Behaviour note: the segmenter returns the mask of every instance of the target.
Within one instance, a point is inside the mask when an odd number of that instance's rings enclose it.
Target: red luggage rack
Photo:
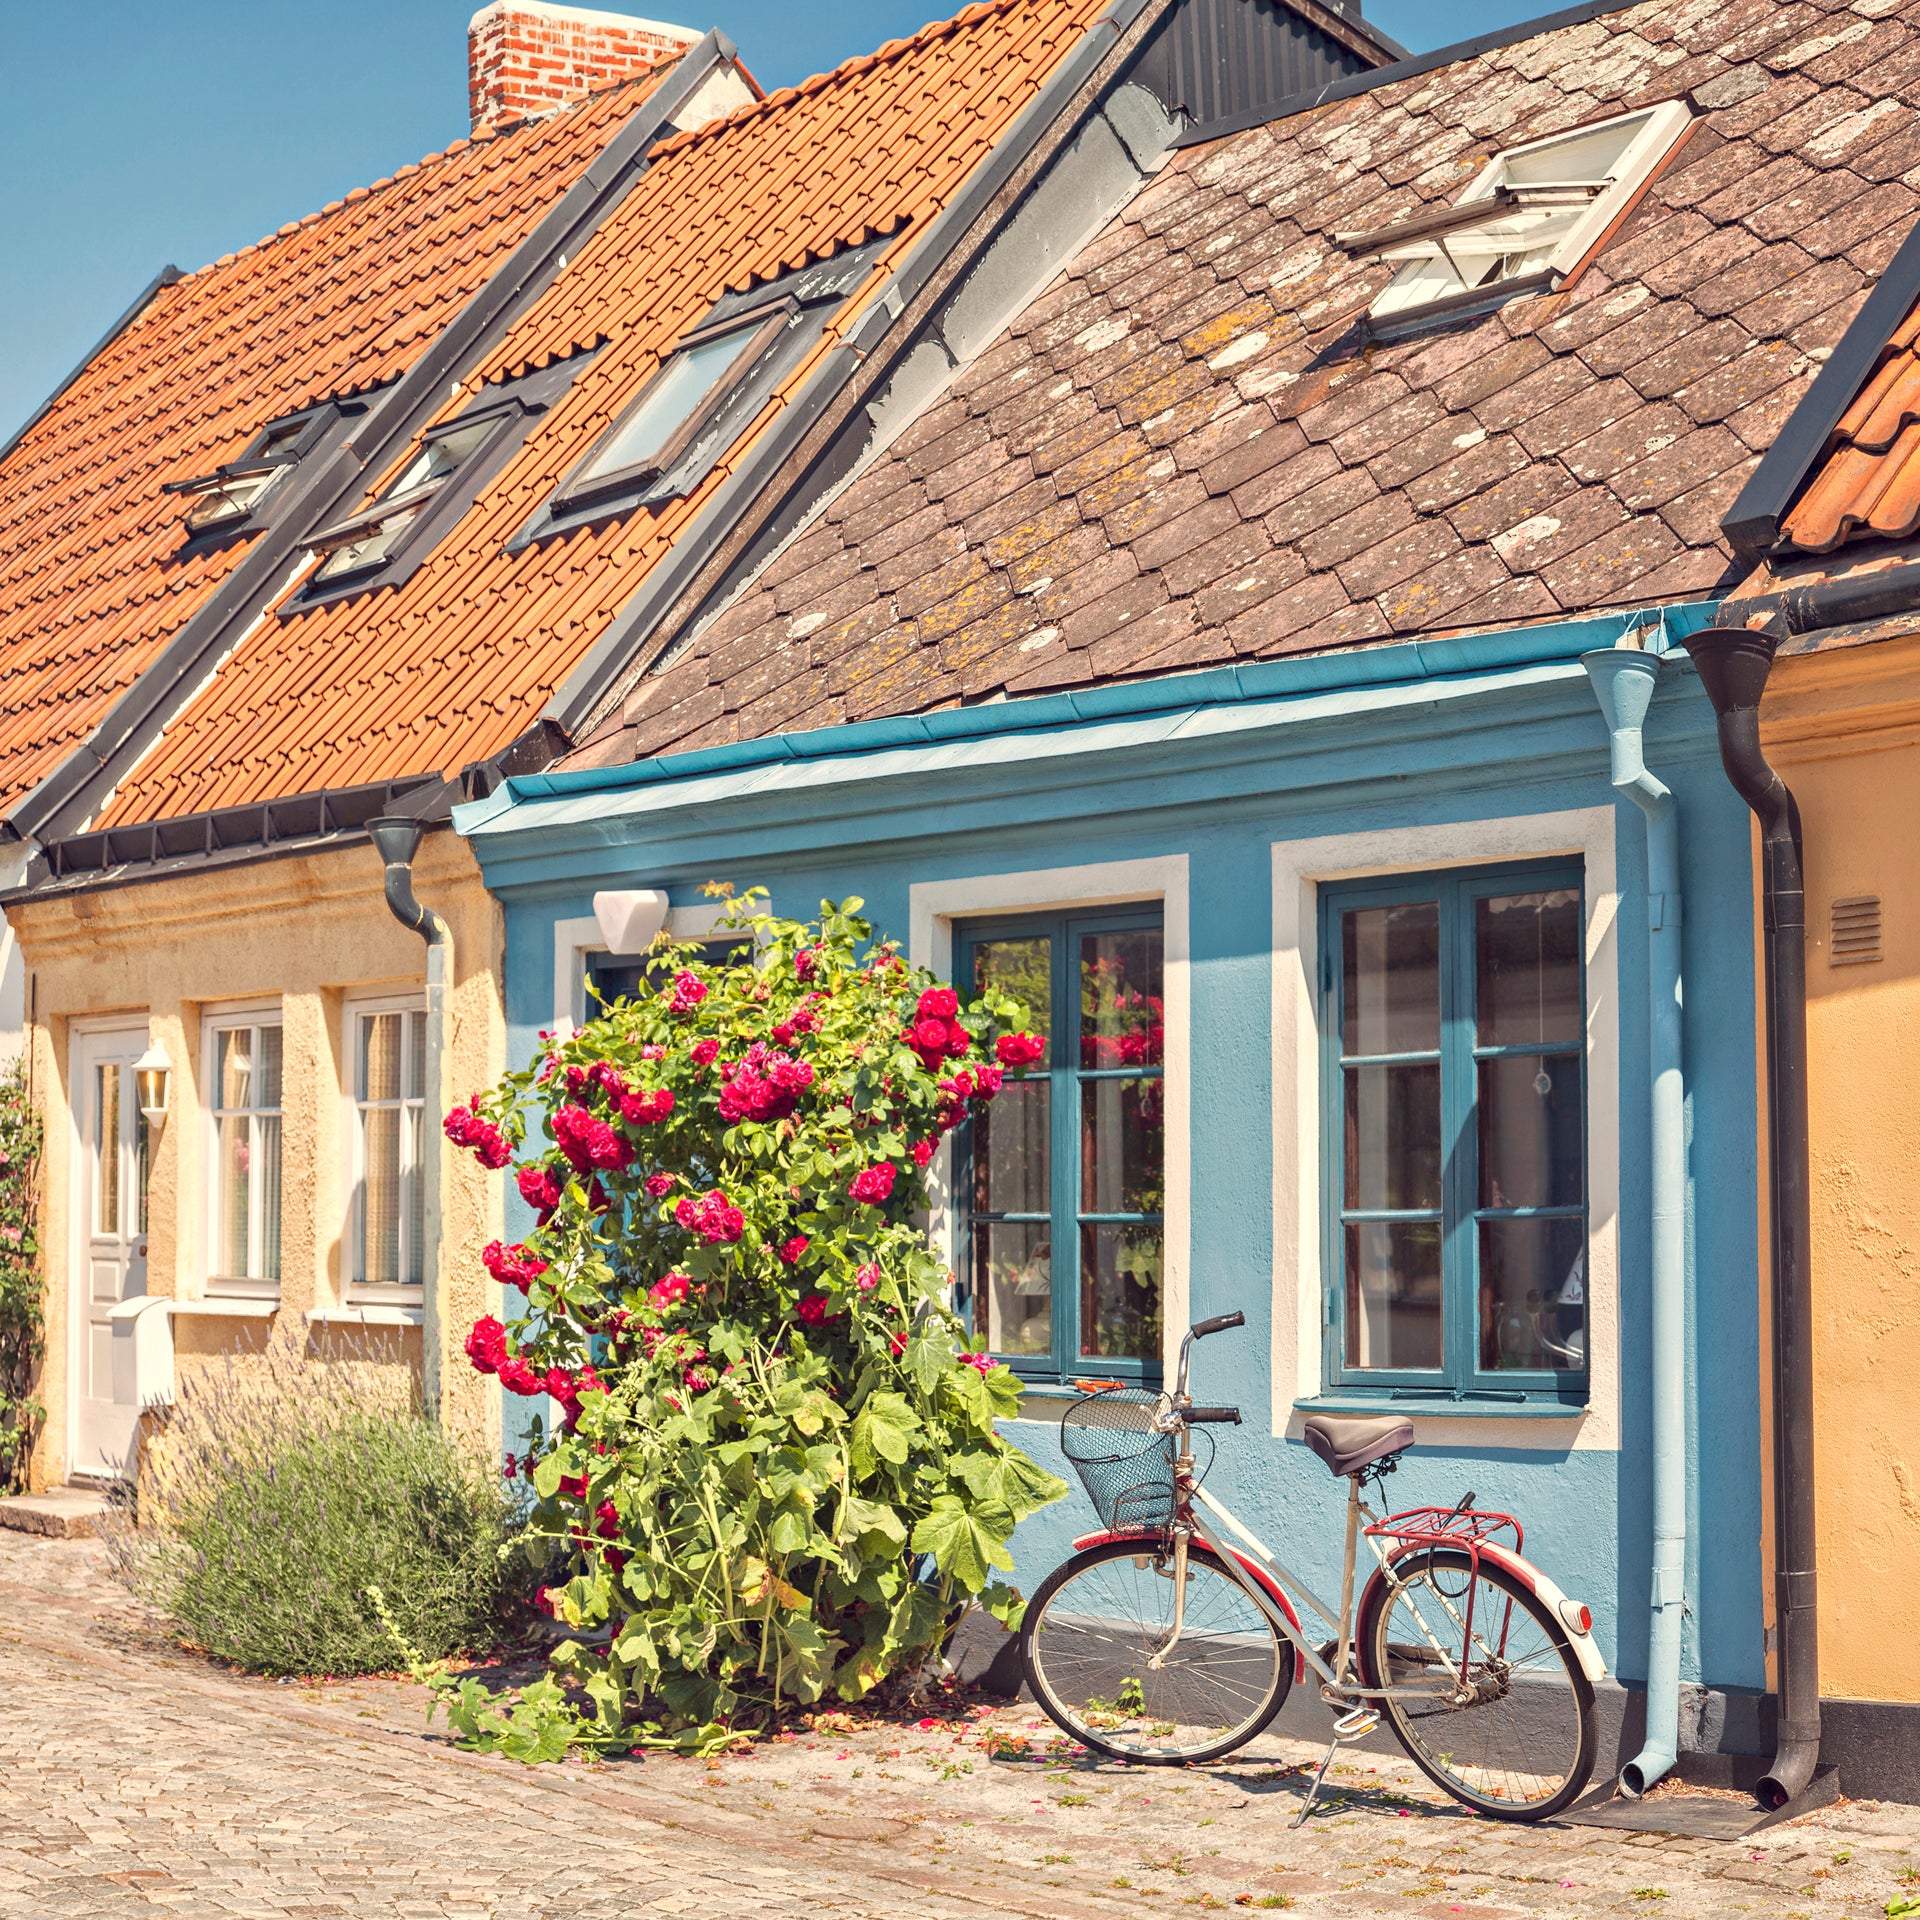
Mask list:
[[[1424,1546],[1449,1546],[1464,1549],[1470,1556],[1476,1574],[1479,1566],[1479,1550],[1482,1544],[1509,1545],[1496,1537],[1505,1532],[1511,1532],[1510,1551],[1519,1555],[1524,1544],[1521,1523],[1510,1514],[1472,1509],[1425,1507],[1406,1510],[1365,1528],[1368,1537],[1393,1538],[1403,1547]]]

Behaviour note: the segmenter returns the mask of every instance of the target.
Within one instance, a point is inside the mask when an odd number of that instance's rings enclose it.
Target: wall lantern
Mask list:
[[[134,1063],[137,1101],[141,1112],[151,1128],[158,1128],[166,1117],[170,1096],[171,1060],[158,1041],[152,1041],[145,1052]]]
[[[609,950],[616,955],[645,954],[666,924],[669,911],[669,896],[659,889],[598,891],[593,896],[594,914]]]

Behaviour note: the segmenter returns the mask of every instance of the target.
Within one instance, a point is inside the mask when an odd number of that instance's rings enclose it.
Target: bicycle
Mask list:
[[[1377,1513],[1367,1499],[1414,1441],[1406,1417],[1308,1417],[1305,1442],[1348,1488],[1341,1599],[1336,1613],[1202,1486],[1194,1429],[1240,1423],[1238,1408],[1193,1405],[1187,1386],[1193,1341],[1246,1323],[1238,1312],[1197,1322],[1183,1340],[1174,1392],[1119,1388],[1088,1392],[1062,1416],[1062,1442],[1103,1523],[1034,1592],[1021,1629],[1021,1657],[1033,1696],[1061,1730],[1094,1752],[1137,1764],[1184,1764],[1217,1760],[1258,1736],[1311,1668],[1336,1717],[1333,1740],[1293,1825],[1306,1820],[1338,1748],[1386,1723],[1414,1763],[1453,1799],[1496,1820],[1537,1822],[1564,1810],[1584,1789],[1596,1757],[1594,1685],[1606,1671],[1591,1634],[1591,1613],[1522,1556],[1523,1531],[1512,1515],[1476,1510],[1472,1492],[1452,1507]],[[1333,1631],[1316,1647],[1301,1625],[1294,1595]],[[1377,1562],[1355,1604],[1356,1564],[1362,1538]]]

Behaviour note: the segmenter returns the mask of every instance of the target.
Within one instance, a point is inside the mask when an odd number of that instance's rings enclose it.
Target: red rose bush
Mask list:
[[[1012,1624],[1021,1602],[1001,1581],[1016,1521],[1065,1490],[997,1432],[1019,1403],[1014,1377],[970,1346],[946,1301],[950,1278],[922,1229],[937,1144],[1042,1056],[1019,1004],[991,992],[968,1003],[873,941],[853,899],[807,926],[731,908],[755,941],[750,957],[719,964],[657,942],[651,982],[449,1117],[448,1134],[512,1175],[536,1222],[519,1244],[489,1246],[485,1265],[506,1286],[507,1318],[482,1317],[465,1342],[471,1364],[560,1418],[534,1417],[531,1450],[507,1470],[532,1482],[532,1528],[551,1558],[544,1606],[575,1634],[553,1657],[583,1687],[594,1716],[565,1734],[604,1747],[762,1723],[783,1703],[855,1698],[936,1656],[959,1613],[975,1599]],[[470,1699],[456,1721],[484,1733],[488,1714]],[[565,1744],[529,1735],[535,1758]]]

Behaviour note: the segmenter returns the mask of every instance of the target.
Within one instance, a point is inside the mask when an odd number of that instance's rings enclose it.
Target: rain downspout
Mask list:
[[[1687,1161],[1682,1045],[1682,901],[1677,807],[1668,788],[1647,770],[1641,730],[1660,672],[1660,656],[1639,650],[1635,632],[1616,646],[1580,656],[1610,733],[1612,786],[1642,810],[1646,835],[1652,1127],[1651,1413],[1653,1550],[1645,1744],[1619,1775],[1620,1792],[1637,1798],[1669,1771],[1677,1758],[1686,1547],[1685,1209]]]
[[[1863,583],[1837,582],[1724,607],[1716,622],[1685,641],[1717,716],[1722,761],[1729,779],[1759,820],[1761,835],[1771,1196],[1775,1598],[1778,1712],[1775,1759],[1755,1790],[1763,1804],[1779,1809],[1808,1786],[1818,1763],[1820,1740],[1816,1571],[1809,1136],[1806,1015],[1805,907],[1800,822],[1795,797],[1766,758],[1760,740],[1760,705],[1779,639],[1823,624],[1893,612],[1878,599],[1914,601],[1920,570],[1908,567]],[[1742,617],[1765,621],[1769,632],[1740,624]]]
[[[385,899],[398,921],[421,935],[426,944],[426,1002],[422,1160],[416,1174],[421,1183],[423,1242],[420,1250],[422,1281],[422,1395],[430,1416],[438,1417],[441,1386],[441,1301],[438,1287],[441,1236],[442,1088],[447,989],[452,957],[451,937],[445,922],[415,897],[411,864],[425,828],[421,820],[404,816],[381,816],[368,821],[368,832],[383,863]]]

